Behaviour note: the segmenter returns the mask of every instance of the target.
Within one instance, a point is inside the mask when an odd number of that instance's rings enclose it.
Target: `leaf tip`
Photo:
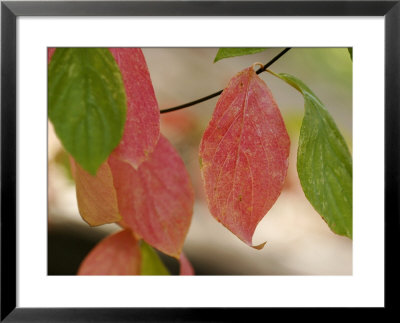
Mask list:
[[[255,246],[250,246],[254,249],[259,250],[263,249],[267,242],[264,242],[260,244]]]
[[[90,175],[95,177],[97,173],[99,167],[85,167],[82,165],[81,165]]]
[[[348,50],[351,60],[353,60],[352,55],[352,47],[349,47]]]
[[[195,273],[192,265],[188,259],[182,251],[181,256],[179,261],[180,263],[180,275],[195,275]]]
[[[118,223],[119,222],[122,220],[122,216],[118,213],[119,214],[114,214],[110,220],[98,219],[97,221],[92,219],[87,216],[81,214],[81,218],[91,227],[97,227],[106,224]]]

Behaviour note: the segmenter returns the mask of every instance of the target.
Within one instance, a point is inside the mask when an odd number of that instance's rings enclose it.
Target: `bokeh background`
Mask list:
[[[282,81],[267,73],[261,73],[261,77],[271,90],[280,108],[291,139],[291,152],[288,175],[282,194],[273,207],[259,224],[253,238],[253,243],[257,244],[268,241],[263,250],[255,250],[246,245],[213,218],[209,212],[205,199],[198,161],[198,148],[203,133],[209,122],[218,97],[182,110],[161,115],[161,131],[178,150],[189,172],[195,192],[195,202],[192,222],[183,250],[191,262],[197,275],[352,275],[352,240],[334,234],[306,199],[300,185],[296,169],[296,152],[301,122],[304,112],[304,100],[298,92]],[[284,48],[272,48],[257,54],[226,59],[213,63],[218,48],[143,48],[160,109],[164,109],[194,100],[223,89],[236,73],[256,62],[266,63]],[[74,183],[70,174],[68,157],[49,123],[48,152],[48,275],[75,275],[80,263],[89,251],[103,238],[120,228],[115,225],[105,225],[98,227],[91,227],[83,221],[78,212]],[[269,68],[275,72],[292,74],[307,84],[326,106],[352,150],[352,63],[347,48],[293,48]],[[178,261],[160,254],[171,273],[178,274]]]

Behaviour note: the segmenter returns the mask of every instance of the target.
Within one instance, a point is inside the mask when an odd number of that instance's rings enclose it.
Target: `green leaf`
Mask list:
[[[48,110],[49,118],[53,124],[56,132],[64,147],[85,170],[94,175],[99,167],[107,158],[113,149],[118,145],[123,133],[126,116],[126,97],[124,85],[119,68],[110,51],[104,48],[58,48],[53,55],[49,66],[48,77]]]
[[[293,76],[286,74],[278,74],[276,75],[291,85],[303,94],[305,102],[305,113],[300,132],[297,160],[297,169],[303,190],[308,200],[327,223],[333,232],[352,238],[352,158],[344,139],[331,116],[322,103],[310,89],[301,81]]]
[[[141,241],[140,249],[141,253],[141,275],[170,275],[168,270],[163,263],[159,257],[156,251],[149,245],[143,241]]]
[[[352,49],[350,46],[348,49],[349,55],[350,53],[351,61],[352,59]]]
[[[268,48],[220,48],[218,51],[216,56],[214,60],[214,63],[222,59],[227,58],[239,56],[248,55],[258,53],[266,50]]]

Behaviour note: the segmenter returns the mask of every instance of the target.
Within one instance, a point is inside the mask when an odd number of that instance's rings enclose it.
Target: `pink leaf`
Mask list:
[[[290,142],[283,120],[277,105],[265,83],[257,76],[252,67],[245,69],[233,77],[219,99],[209,125],[204,133],[200,147],[200,154],[201,170],[210,211],[214,217],[248,245],[252,246],[252,238],[257,225],[275,202],[282,190],[287,171]],[[265,244],[253,247],[260,250]]]
[[[191,264],[182,251],[180,258],[180,275],[195,275],[194,270]]]
[[[96,175],[94,176],[85,171],[82,167],[71,158],[70,159],[72,172],[75,179],[76,187],[76,193],[79,211],[83,219],[89,224],[93,226],[116,222],[122,219],[121,218],[118,208],[118,204],[116,192],[114,188],[111,171],[107,162],[103,163],[99,168]]]
[[[156,144],[159,137],[160,127],[160,118],[159,109],[145,59],[140,48],[109,48],[119,66],[124,83],[127,97],[127,113],[125,127],[123,136],[119,145],[114,151],[119,158],[129,163],[136,169],[144,160],[148,159]]]
[[[117,154],[111,153],[109,163],[114,180],[114,185],[117,193],[119,209],[123,219],[123,225],[132,229],[137,238],[143,238],[148,244],[173,257],[179,258],[180,252],[190,225],[193,210],[194,196],[193,190],[183,162],[173,147],[165,138],[161,136],[154,151],[148,160],[142,163],[137,170],[130,164],[121,160]]]
[[[50,63],[52,57],[56,49],[57,48],[48,48],[48,63]]]
[[[81,264],[77,275],[140,275],[140,263],[141,261],[139,245],[137,240],[135,240],[130,230],[124,230],[107,237],[98,244],[95,247],[86,257]]]

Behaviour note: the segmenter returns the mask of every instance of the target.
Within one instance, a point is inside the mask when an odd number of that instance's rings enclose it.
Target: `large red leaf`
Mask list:
[[[140,48],[109,48],[119,66],[121,72],[125,87],[127,99],[127,113],[124,133],[119,145],[114,151],[121,159],[129,163],[136,168],[145,160],[149,157],[155,146],[159,137],[160,131],[160,116],[159,109],[145,59]]]
[[[71,158],[70,159],[72,172],[75,179],[76,187],[76,193],[79,211],[83,219],[90,225],[95,226],[119,221],[121,218],[118,208],[118,204],[116,192],[113,185],[113,178],[109,166],[107,162],[103,163],[99,168],[96,175],[91,175],[86,171],[77,163]]]
[[[178,259],[191,221],[194,199],[194,195],[190,180],[182,160],[170,143],[161,135],[156,147],[149,160],[143,162],[137,170],[131,164],[121,160],[117,154],[111,153],[109,163],[112,173],[117,194],[119,209],[123,219],[123,225],[132,229],[137,238],[142,238],[152,246],[169,255]]]
[[[137,241],[133,236],[131,230],[123,230],[107,237],[98,244],[86,257],[81,264],[77,275],[140,275],[140,260],[141,262],[140,249]]]
[[[210,211],[214,217],[248,245],[252,246],[252,237],[258,223],[270,209],[280,194],[283,186],[287,171],[290,141],[281,115],[277,105],[265,83],[257,76],[252,67],[242,71],[233,77],[219,99],[208,127],[203,136],[200,147],[200,156],[201,170]],[[263,248],[263,244],[254,248]]]

